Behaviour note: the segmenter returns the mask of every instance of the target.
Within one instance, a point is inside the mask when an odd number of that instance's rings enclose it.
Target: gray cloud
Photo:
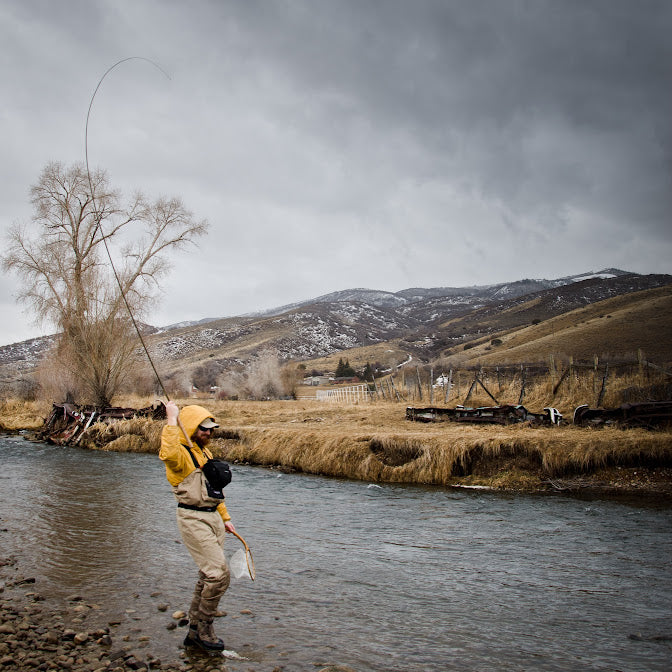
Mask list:
[[[672,5],[662,0],[548,0],[404,1],[318,0],[222,2],[24,2],[8,0],[0,8],[0,41],[4,63],[0,83],[6,93],[1,134],[7,169],[2,186],[2,229],[31,215],[26,192],[48,160],[82,161],[85,114],[97,80],[115,61],[135,54],[153,60],[170,74],[170,81],[146,61],[130,61],[111,72],[96,97],[89,130],[90,155],[126,193],[138,187],[151,194],[179,194],[194,212],[212,223],[207,242],[177,256],[152,319],[156,324],[243,312],[285,303],[356,285],[395,290],[410,286],[483,284],[532,276],[553,277],[612,265],[639,272],[669,272],[671,188]],[[29,332],[15,326],[0,333],[3,343]],[[8,302],[2,306],[16,326],[24,320]],[[15,279],[0,277],[5,293],[12,293]]]

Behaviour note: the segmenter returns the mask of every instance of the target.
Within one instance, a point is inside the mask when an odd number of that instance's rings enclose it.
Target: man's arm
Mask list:
[[[167,422],[163,429],[161,436],[161,444],[159,454],[160,459],[165,463],[168,470],[168,480],[174,485],[187,475],[193,468],[193,464],[188,460],[188,456],[181,446],[181,442],[183,438],[182,432],[178,427],[178,421],[179,407],[173,402],[169,401],[166,405]]]

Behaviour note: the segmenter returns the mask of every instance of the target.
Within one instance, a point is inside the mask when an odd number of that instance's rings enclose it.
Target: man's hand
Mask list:
[[[227,521],[224,523],[226,531],[230,533],[234,533],[236,531],[234,525],[231,521]]]
[[[179,408],[176,403],[172,401],[168,401],[165,405],[167,418],[167,424],[170,425],[176,426],[179,413]]]

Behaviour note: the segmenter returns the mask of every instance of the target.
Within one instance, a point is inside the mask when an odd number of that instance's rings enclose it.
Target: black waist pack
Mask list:
[[[230,469],[229,464],[221,460],[209,458],[204,465],[200,467],[194,455],[188,446],[184,446],[189,453],[196,468],[200,468],[206,480],[206,486],[209,497],[220,499],[224,499],[223,488],[231,482],[232,476]]]
[[[212,497],[224,498],[222,491],[232,480],[232,475],[230,469],[229,464],[223,461],[215,459],[209,459],[201,468],[206,479],[208,488],[208,492]]]

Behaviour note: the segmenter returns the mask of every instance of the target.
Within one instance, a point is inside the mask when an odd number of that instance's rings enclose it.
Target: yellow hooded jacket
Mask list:
[[[187,442],[179,426],[173,425],[165,425],[162,431],[159,458],[165,462],[167,480],[172,486],[176,486],[196,468],[186,447]],[[201,422],[208,418],[213,418],[210,412],[201,406],[191,405],[183,408],[178,415],[187,434],[191,437]],[[213,457],[208,448],[202,449],[194,442],[191,450],[200,466]],[[224,501],[216,507],[224,522],[231,520]]]

